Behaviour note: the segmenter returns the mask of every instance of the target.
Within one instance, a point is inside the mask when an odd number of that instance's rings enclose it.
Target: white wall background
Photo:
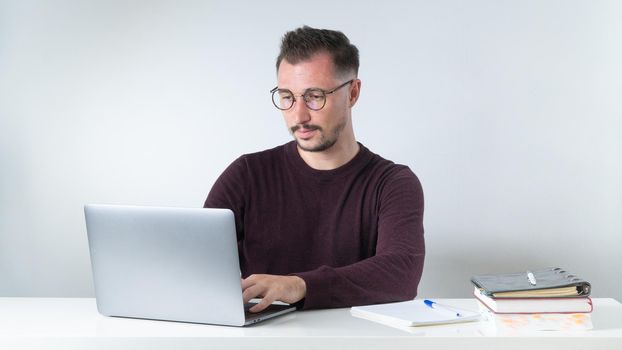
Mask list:
[[[622,2],[618,1],[326,1],[162,1],[0,0],[0,296],[93,296],[93,291],[82,207],[85,202],[199,207],[219,173],[240,154],[269,148],[290,139],[279,114],[271,104],[268,91],[275,85],[274,63],[282,33],[304,24],[344,31],[361,51],[362,96],[353,113],[358,140],[382,156],[410,166],[422,180],[426,197],[426,263],[420,287],[420,296],[465,297],[471,294],[470,275],[477,273],[511,271],[558,264],[592,281],[595,296],[622,298],[622,107]]]

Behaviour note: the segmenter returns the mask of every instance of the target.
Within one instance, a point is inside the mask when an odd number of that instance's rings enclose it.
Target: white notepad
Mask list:
[[[426,305],[423,300],[412,300],[412,301],[352,307],[350,313],[354,316],[393,326],[402,327],[419,326],[454,323],[476,321],[480,320],[481,316],[480,312],[458,308],[451,306],[452,310],[458,310],[460,316],[455,312],[439,308],[432,308]]]

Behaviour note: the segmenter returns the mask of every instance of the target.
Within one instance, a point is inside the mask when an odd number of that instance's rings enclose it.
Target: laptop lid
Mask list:
[[[85,214],[98,312],[103,315],[239,326],[246,325],[240,280],[240,273],[234,217],[233,212],[227,209],[175,208],[101,205],[85,205]]]

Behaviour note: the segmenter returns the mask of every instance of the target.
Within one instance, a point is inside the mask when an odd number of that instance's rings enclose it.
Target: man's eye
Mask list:
[[[323,99],[323,95],[321,94],[315,93],[311,93],[307,95],[307,98],[310,100],[319,101]]]

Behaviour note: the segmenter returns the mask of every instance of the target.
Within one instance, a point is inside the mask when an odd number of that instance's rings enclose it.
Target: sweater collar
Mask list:
[[[296,141],[291,141],[284,145],[286,157],[291,165],[302,175],[325,181],[340,178],[351,174],[357,172],[365,166],[370,161],[374,154],[366,148],[363,144],[359,143],[359,151],[349,162],[337,168],[329,170],[318,170],[311,167],[304,161],[298,152]]]

